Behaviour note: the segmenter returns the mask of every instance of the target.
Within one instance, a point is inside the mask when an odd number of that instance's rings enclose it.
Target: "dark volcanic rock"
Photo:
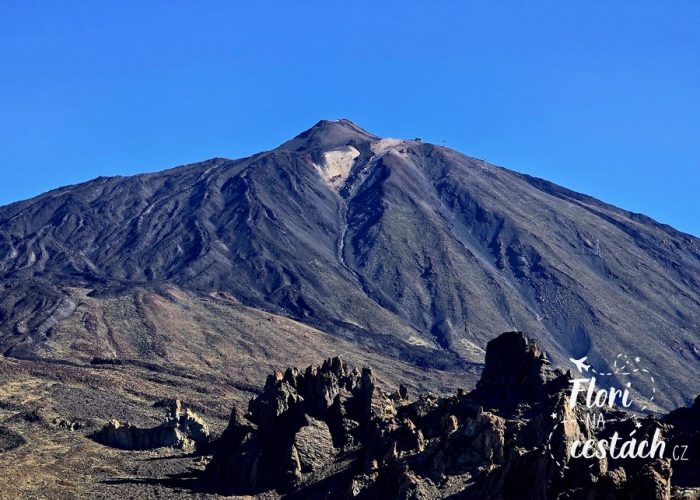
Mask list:
[[[556,393],[568,386],[568,377],[564,376],[563,372],[552,368],[545,355],[535,341],[531,339],[521,332],[506,332],[487,344],[485,366],[480,379],[470,397],[490,408],[495,408],[505,412],[512,411],[519,405],[524,404],[532,405],[546,400],[551,394]]]
[[[376,385],[369,370],[350,370],[338,357],[302,372],[292,369],[269,377],[262,394],[250,402],[248,415],[235,410],[202,480],[207,487],[225,493],[261,493],[274,488],[292,498],[407,498],[418,499],[449,498],[486,499],[670,499],[677,463],[667,458],[648,459],[618,459],[612,467],[606,458],[572,458],[569,449],[574,440],[599,439],[581,408],[568,406],[568,376],[551,368],[537,344],[522,333],[509,331],[489,343],[483,377],[474,391],[447,397],[424,394],[411,402],[402,390],[389,395]],[[676,410],[662,420],[646,419],[646,425],[658,425],[674,439],[687,439],[698,434],[697,403],[693,408]],[[617,430],[630,428],[634,420],[618,411],[611,425]],[[698,477],[686,474],[681,487],[700,488]],[[646,435],[650,429],[640,428],[638,436]]]
[[[335,454],[335,449],[333,445],[333,438],[327,423],[321,420],[317,420],[312,417],[306,416],[306,423],[294,434],[293,446],[299,459],[299,472],[306,473],[319,470],[331,463]]]

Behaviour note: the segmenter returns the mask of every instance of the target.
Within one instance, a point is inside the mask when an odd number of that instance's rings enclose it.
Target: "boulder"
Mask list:
[[[295,434],[293,445],[297,452],[301,472],[305,473],[319,470],[331,462],[336,452],[333,446],[333,440],[328,426],[325,422],[307,416],[307,424],[301,427]]]

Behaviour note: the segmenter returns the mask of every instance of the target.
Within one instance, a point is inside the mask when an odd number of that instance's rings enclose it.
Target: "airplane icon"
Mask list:
[[[580,373],[583,373],[583,371],[587,371],[590,369],[590,365],[586,364],[585,362],[587,358],[587,356],[582,357],[584,358],[576,359],[570,358],[570,361],[574,363]]]

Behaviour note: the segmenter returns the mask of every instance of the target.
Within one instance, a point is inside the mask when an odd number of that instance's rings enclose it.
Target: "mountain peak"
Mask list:
[[[697,382],[700,279],[700,240],[572,191],[415,141],[375,137],[348,120],[322,121],[274,151],[237,161],[201,163],[156,174],[88,182],[0,209],[0,351],[5,357],[48,358],[84,363],[96,357],[189,362],[191,357],[159,336],[195,312],[194,326],[221,329],[222,341],[237,342],[219,317],[211,327],[208,314],[224,314],[236,325],[239,312],[223,313],[223,305],[176,305],[169,299],[171,286],[206,300],[214,294],[226,301],[280,314],[336,336],[334,351],[351,347],[440,372],[436,379],[461,381],[463,370],[490,357],[488,344],[494,330],[528,330],[540,343],[552,362],[568,367],[571,359],[585,356],[595,369],[608,370],[608,356],[635,348],[664,362],[657,367],[655,403],[669,406],[683,402]],[[518,333],[510,335],[513,345],[496,345],[496,352],[506,352],[503,364],[530,380],[539,380],[544,365],[538,354],[522,360],[506,356],[525,342]],[[260,355],[287,349],[286,337],[270,336]],[[484,371],[485,380],[508,396],[512,384]],[[202,343],[201,366],[209,371],[210,348]],[[123,309],[110,301],[118,297],[137,309]],[[101,312],[88,321],[82,317],[93,308]],[[125,326],[121,310],[136,318]],[[120,336],[117,341],[99,333],[111,331]],[[281,325],[268,331],[291,332]],[[164,294],[164,302],[149,295]]]
[[[366,131],[348,119],[340,119],[336,120],[321,120],[312,127],[281,145],[278,149],[289,150],[298,150],[331,149],[353,144],[358,144],[376,141],[381,138]]]

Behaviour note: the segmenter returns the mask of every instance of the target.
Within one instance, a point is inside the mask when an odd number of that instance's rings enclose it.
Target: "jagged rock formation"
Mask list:
[[[382,413],[385,409],[394,410],[385,399],[376,400],[374,378],[370,369],[351,370],[338,358],[333,358],[317,369],[310,367],[304,372],[289,368],[285,373],[278,372],[268,378],[262,394],[250,402],[249,412],[245,417],[238,408],[233,409],[229,425],[220,440],[219,449],[223,451],[214,457],[210,466],[212,477],[226,478],[222,484],[231,490],[252,491],[275,487],[287,488],[299,483],[303,476],[316,472],[330,465],[339,451],[357,444],[373,413]]]
[[[277,148],[241,160],[214,159],[153,174],[105,178],[62,188],[0,209],[0,352],[12,357],[83,363],[125,359],[183,367],[209,367],[210,345],[184,342],[195,331],[209,338],[217,318],[232,311],[232,302],[293,318],[355,345],[403,362],[415,368],[461,374],[470,364],[483,362],[484,347],[495,331],[518,328],[532,333],[554,363],[585,355],[598,366],[610,361],[607,355],[633,351],[663,370],[659,403],[670,408],[686,404],[695,392],[700,362],[700,240],[638,214],[631,213],[547,182],[498,167],[443,147],[414,140],[381,139],[346,120],[323,121]],[[276,330],[262,328],[257,336],[275,340]],[[212,309],[211,296],[231,298]],[[207,306],[201,314],[188,314],[201,301]],[[184,334],[177,328],[186,320],[191,325]]]
[[[234,407],[228,426],[205,473],[202,484],[223,493],[254,494],[274,489],[293,498],[379,498],[423,499],[442,498],[505,499],[671,499],[672,474],[677,465],[667,458],[651,460],[571,457],[568,451],[573,440],[593,438],[601,431],[592,429],[584,411],[567,403],[570,374],[552,368],[536,343],[520,332],[505,333],[488,344],[485,369],[476,390],[446,397],[424,394],[412,401],[404,388],[389,394],[378,387],[370,369],[352,370],[337,357],[316,368],[309,367],[303,372],[293,369],[269,377],[262,393],[250,402],[247,414]],[[661,421],[648,417],[638,435],[648,435],[654,426],[662,426],[673,441],[698,435],[697,402],[693,408],[676,410]],[[630,416],[611,410],[609,431],[631,426]],[[689,494],[700,492],[700,479],[686,473],[680,486],[694,489]],[[685,467],[698,469],[697,454]]]
[[[174,447],[190,452],[209,443],[210,433],[207,424],[195,413],[189,408],[183,408],[180,400],[175,400],[168,411],[165,422],[153,428],[141,428],[127,422],[122,424],[119,420],[112,420],[93,436],[95,440],[107,446],[127,450],[144,450],[165,447]]]

